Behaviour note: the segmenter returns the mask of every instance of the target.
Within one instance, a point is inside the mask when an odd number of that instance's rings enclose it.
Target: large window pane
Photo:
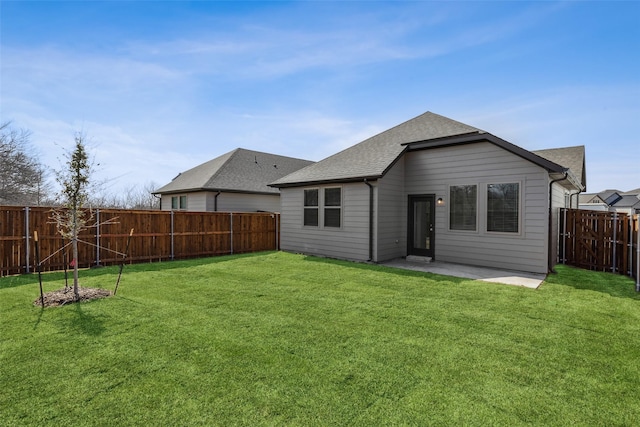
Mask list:
[[[325,206],[341,206],[341,188],[326,188],[325,191]]]
[[[306,226],[318,226],[318,193],[319,193],[318,189],[309,189],[304,191],[304,213],[303,224]]]
[[[459,185],[450,187],[450,220],[449,222],[451,230],[467,230],[476,231],[477,205],[477,185]]]
[[[318,226],[318,209],[316,208],[305,208],[304,211],[304,225],[307,226]]]
[[[327,208],[324,211],[324,223],[325,227],[340,227],[340,217],[341,209]]]
[[[307,207],[314,206],[318,207],[318,189],[311,189],[309,190],[304,190],[304,206]]]
[[[505,183],[503,184],[489,184],[487,188],[487,231],[500,232],[510,232],[517,233],[519,230],[519,183]]]
[[[341,190],[340,186],[335,188],[324,188],[324,227],[341,227]]]

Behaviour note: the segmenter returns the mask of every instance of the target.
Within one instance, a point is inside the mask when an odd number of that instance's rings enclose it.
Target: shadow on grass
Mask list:
[[[328,258],[313,256],[305,256],[304,261],[335,265],[339,265],[343,267],[359,269],[370,271],[379,271],[400,276],[413,277],[421,277],[436,281],[441,280],[446,280],[447,282],[458,283],[473,280],[472,279],[449,276],[428,272],[404,269],[376,264],[370,263],[352,261],[340,260],[332,258]]]
[[[571,287],[575,289],[594,291],[608,294],[613,297],[640,300],[640,293],[635,292],[635,281],[629,277],[618,274],[586,270],[565,265],[557,265],[555,268],[556,274],[549,274],[544,283]]]
[[[107,316],[101,315],[98,316],[87,312],[84,306],[93,302],[75,302],[64,306],[50,307],[40,307],[38,315],[35,323],[32,329],[36,330],[45,316],[45,313],[52,310],[60,310],[69,309],[69,316],[57,320],[58,326],[66,333],[74,333],[92,336],[98,336],[102,334],[106,331],[105,325]],[[108,298],[114,298],[112,296]]]
[[[250,257],[263,256],[274,251],[261,252],[227,255],[213,257],[186,259],[177,260],[124,265],[123,274],[130,272],[159,271],[198,266],[231,261],[237,259]],[[20,275],[4,277],[0,278],[0,290],[22,286],[38,285],[38,273],[29,273]],[[85,277],[98,277],[104,275],[115,275],[118,273],[119,265],[114,266],[85,268],[79,270],[80,278]],[[49,272],[42,273],[42,283],[64,281],[64,271]],[[72,282],[73,271],[68,271],[68,282]]]
[[[83,307],[83,303],[74,303],[74,314],[70,319],[70,324],[69,326],[72,331],[78,333],[91,336],[98,336],[104,333],[106,329],[105,326],[104,316],[96,316],[86,312]]]

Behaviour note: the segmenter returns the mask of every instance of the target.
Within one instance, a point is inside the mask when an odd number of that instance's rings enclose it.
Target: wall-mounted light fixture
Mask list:
[[[442,206],[444,205],[444,201],[442,197],[438,198],[436,202],[438,206]]]

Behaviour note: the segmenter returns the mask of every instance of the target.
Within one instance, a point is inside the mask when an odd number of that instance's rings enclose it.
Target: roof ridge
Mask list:
[[[583,144],[579,144],[581,145],[564,146],[560,147],[542,148],[544,149],[530,150],[531,151],[541,151],[556,150],[563,149],[578,148],[582,148],[587,147]]]
[[[311,161],[311,160],[290,156],[273,153],[244,148],[243,147],[239,147],[231,151],[234,152],[240,152],[240,151],[248,153],[255,153],[269,156],[295,160]],[[222,156],[217,156],[220,157]]]
[[[242,148],[236,148],[231,151],[221,155],[211,160],[212,161],[224,156],[228,155],[228,158],[220,166],[204,183],[203,188],[206,188],[210,182],[214,181],[216,177],[220,175],[221,171],[226,168],[232,159],[236,156],[238,152]]]

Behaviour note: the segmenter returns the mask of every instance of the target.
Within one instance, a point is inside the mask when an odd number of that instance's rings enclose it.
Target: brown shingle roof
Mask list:
[[[531,151],[535,154],[569,169],[586,190],[586,178],[585,155],[585,147],[581,145],[582,146],[577,146],[539,150]]]
[[[207,190],[212,191],[218,191],[277,194],[278,190],[268,186],[269,183],[313,163],[312,161],[305,160],[238,148],[186,171],[180,174],[169,183],[155,191],[156,194],[164,194]]]

